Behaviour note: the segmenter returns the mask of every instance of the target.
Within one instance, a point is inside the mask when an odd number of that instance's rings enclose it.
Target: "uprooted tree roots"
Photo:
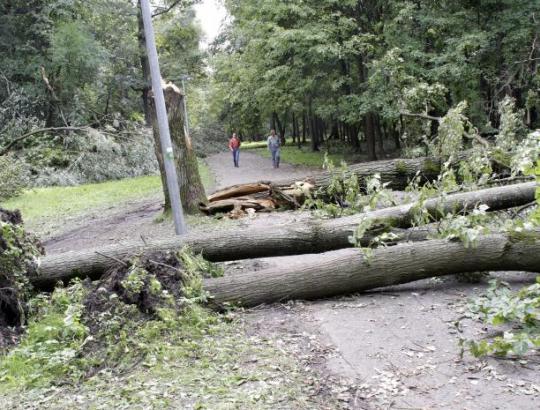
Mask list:
[[[28,277],[37,270],[37,257],[44,254],[44,250],[37,238],[24,230],[20,211],[10,211],[0,208],[0,347],[10,343],[15,333],[12,329],[19,327],[25,323],[27,311],[27,302],[30,295],[31,287]]]
[[[203,278],[221,275],[221,271],[185,248],[176,252],[153,252],[118,261],[116,265],[111,267],[99,281],[77,280],[66,286],[57,286],[53,292],[38,294],[33,298],[25,333],[19,340],[19,345],[11,348],[4,362],[0,362],[0,376],[29,385],[51,382],[63,382],[65,378],[73,380],[89,377],[104,368],[112,368],[120,372],[129,369],[135,364],[155,353],[158,344],[182,334],[175,331],[191,324],[193,320],[200,321],[208,317],[206,310],[198,305],[206,301],[207,295],[202,286]],[[42,340],[54,340],[53,344],[41,343]],[[60,358],[54,361],[51,357]]]

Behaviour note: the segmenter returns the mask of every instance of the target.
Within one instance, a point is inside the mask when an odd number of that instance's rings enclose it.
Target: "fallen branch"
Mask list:
[[[445,240],[432,240],[424,242],[402,244],[392,247],[375,249],[368,260],[360,249],[346,249],[314,255],[303,255],[301,259],[297,257],[290,257],[290,263],[286,264],[287,268],[272,268],[253,273],[245,273],[204,280],[204,287],[212,297],[212,303],[221,308],[225,304],[237,304],[248,307],[268,303],[279,302],[294,299],[313,299],[353,293],[438,276],[477,271],[506,270],[540,272],[540,230],[530,234],[528,238],[520,240],[501,234],[488,235],[480,237],[475,247],[467,249],[462,243]]]
[[[368,218],[372,221],[374,230],[383,226],[406,229],[411,226],[415,210],[415,204],[407,204],[336,219],[293,223],[265,228],[255,227],[239,230],[218,231],[210,233],[195,233],[160,241],[148,240],[144,247],[139,241],[120,246],[115,245],[78,252],[71,252],[43,257],[37,275],[30,278],[37,287],[51,287],[58,281],[66,281],[76,277],[88,277],[96,278],[113,265],[109,256],[122,260],[144,251],[162,251],[177,250],[188,244],[195,252],[201,252],[206,259],[213,261],[221,261],[261,257],[313,253],[351,247],[349,238],[356,230],[358,224]],[[450,212],[470,212],[477,204],[486,204],[492,211],[524,205],[534,200],[536,182],[485,189],[478,191],[449,195],[443,200],[437,198],[428,200],[422,205],[435,221]],[[369,231],[362,241],[363,245],[369,243],[373,236],[373,231]],[[105,255],[109,257],[96,254],[96,250]]]
[[[39,133],[43,133],[53,131],[81,131],[89,129],[89,126],[78,126],[80,127],[72,126],[67,126],[65,127],[51,127],[36,129],[16,138],[9,143],[3,148],[0,151],[0,156],[7,154],[14,145],[22,141],[31,136]]]

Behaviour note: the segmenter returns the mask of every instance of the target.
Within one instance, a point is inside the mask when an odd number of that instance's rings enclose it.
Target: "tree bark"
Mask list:
[[[434,180],[438,177],[440,170],[440,160],[430,157],[421,157],[423,158],[405,159],[397,159],[373,161],[349,165],[347,175],[356,174],[362,184],[365,178],[371,177],[376,173],[380,174],[382,183],[389,182],[388,188],[395,190],[403,190],[416,175],[418,171],[424,181],[430,181]],[[330,182],[333,175],[331,172],[326,171],[319,172],[306,176],[303,180],[308,181],[317,187],[326,187]],[[272,181],[272,184],[276,186],[287,186],[293,184],[299,180],[298,178]]]
[[[377,160],[377,157],[375,149],[376,131],[374,113],[368,113],[365,117],[365,124],[364,128],[368,158],[370,161]]]
[[[518,241],[503,234],[487,235],[480,237],[475,247],[466,249],[462,243],[445,240],[439,240],[402,244],[396,246],[372,250],[372,255],[368,258],[358,249],[346,249],[314,255],[304,255],[300,261],[298,257],[291,257],[286,269],[276,268],[204,280],[204,288],[211,296],[213,305],[222,306],[227,302],[247,307],[295,299],[313,299],[353,293],[381,287],[404,283],[426,278],[467,272],[497,270],[508,270],[540,272],[540,231],[535,231],[530,238]]]
[[[245,229],[216,232],[209,234],[193,233],[165,240],[141,242],[123,245],[112,245],[101,248],[42,257],[38,273],[32,280],[39,287],[51,287],[59,280],[66,281],[76,277],[98,277],[117,260],[127,258],[146,250],[157,251],[166,251],[177,250],[184,246],[189,246],[196,252],[201,252],[206,259],[213,261],[220,261],[270,256],[290,255],[321,252],[351,247],[349,238],[355,231],[359,223],[367,217],[373,221],[373,228],[362,241],[366,243],[381,226],[386,224],[394,228],[407,228],[411,226],[414,213],[414,204],[408,204],[337,219],[292,223],[276,226],[271,229],[255,227]],[[526,204],[534,200],[536,182],[520,184],[486,189],[478,191],[448,195],[443,201],[432,199],[426,201],[424,207],[435,221],[448,212],[468,212],[478,204],[486,204],[492,211],[509,208]]]
[[[302,144],[305,144],[306,142],[307,123],[306,120],[306,114],[307,113],[303,112],[302,117]]]
[[[199,205],[206,202],[206,194],[199,174],[197,158],[193,149],[190,136],[185,134],[184,121],[184,112],[182,102],[183,95],[179,89],[170,82],[163,89],[165,97],[172,145],[175,156],[175,162],[180,192],[181,199],[184,209],[188,213],[195,213],[199,212]],[[166,190],[166,182],[164,179],[164,170],[163,159],[161,152],[159,133],[156,120],[153,129],[156,151],[160,168],[164,190]],[[155,108],[153,98],[151,100],[151,108],[152,116],[155,120]],[[167,194],[165,209],[170,209],[170,202]]]
[[[140,2],[139,0],[137,7],[138,35],[138,41],[141,67],[143,76],[142,80],[143,82],[141,93],[142,102],[146,125],[152,125],[152,115],[150,107],[149,94],[151,92],[150,69],[149,62],[146,50],[146,43]]]

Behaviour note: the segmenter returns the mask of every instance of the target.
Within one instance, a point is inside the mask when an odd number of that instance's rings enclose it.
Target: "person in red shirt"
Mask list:
[[[239,154],[241,142],[238,138],[236,133],[233,133],[232,137],[229,141],[229,148],[233,155],[234,166],[239,168]]]

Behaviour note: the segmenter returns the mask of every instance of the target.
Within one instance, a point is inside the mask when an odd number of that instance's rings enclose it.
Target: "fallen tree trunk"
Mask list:
[[[202,234],[191,234],[166,240],[141,242],[128,245],[112,245],[97,249],[47,256],[41,259],[38,274],[30,279],[38,287],[50,287],[60,280],[64,281],[77,277],[98,277],[108,268],[121,260],[145,251],[160,251],[177,250],[184,246],[189,246],[196,252],[201,252],[207,260],[217,261],[323,252],[352,246],[348,238],[355,232],[359,223],[367,218],[373,221],[372,228],[363,239],[364,244],[381,228],[410,228],[416,210],[415,204],[407,204],[337,219],[292,223],[267,228],[255,227],[242,230],[232,230]],[[493,211],[523,205],[534,201],[536,183],[533,182],[450,195],[443,199],[429,199],[422,205],[435,221],[448,212],[466,212],[472,210],[476,204],[485,204]]]
[[[310,174],[302,179],[291,179],[272,181],[265,181],[231,186],[218,191],[208,197],[209,204],[203,204],[199,207],[201,211],[208,214],[223,213],[229,212],[234,209],[241,210],[252,208],[257,210],[270,211],[278,207],[298,208],[305,199],[307,194],[317,189],[327,187],[336,175],[336,171],[327,171]],[[338,171],[339,176],[347,178],[355,174],[361,186],[364,186],[366,179],[376,174],[380,175],[382,183],[389,183],[388,188],[395,190],[404,190],[413,178],[420,177],[422,182],[436,180],[441,170],[441,161],[434,157],[424,157],[411,159],[397,159],[359,163],[348,166],[343,175]],[[469,153],[465,152],[458,156],[457,161],[465,159]],[[268,207],[269,200],[273,202],[272,206]],[[257,207],[252,206],[254,202],[258,202]]]
[[[227,303],[249,307],[267,303],[279,302],[294,299],[313,299],[346,294],[438,276],[477,271],[506,270],[540,272],[540,231],[532,232],[529,238],[517,241],[509,236],[501,234],[488,235],[480,237],[475,248],[465,248],[461,242],[451,242],[447,240],[432,240],[424,242],[402,244],[391,247],[374,249],[368,261],[360,249],[346,249],[314,255],[303,255],[301,260],[297,257],[290,257],[291,261],[286,269],[280,268],[267,269],[254,273],[246,273],[205,280],[204,287],[212,297],[212,303],[220,307]]]

